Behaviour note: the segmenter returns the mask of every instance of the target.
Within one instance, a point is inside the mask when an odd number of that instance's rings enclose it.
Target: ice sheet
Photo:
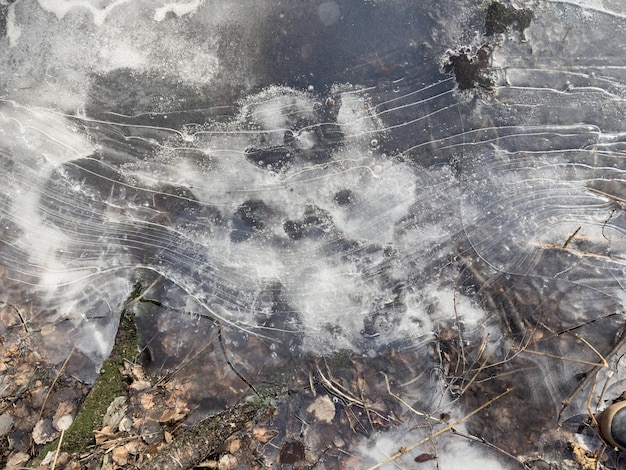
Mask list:
[[[518,456],[548,447],[539,438],[563,420],[585,412],[577,401],[560,416],[562,402],[575,390],[581,373],[602,354],[615,354],[615,337],[623,326],[626,274],[625,170],[626,24],[620,6],[609,2],[518,2],[533,11],[534,19],[523,33],[512,28],[492,39],[482,35],[485,9],[470,2],[444,1],[407,5],[402,2],[256,2],[248,6],[225,2],[69,1],[22,0],[1,5],[5,48],[0,53],[0,166],[4,180],[0,192],[0,300],[28,311],[32,325],[71,324],[71,335],[59,341],[68,350],[75,344],[90,362],[79,373],[90,380],[112,345],[120,309],[136,279],[149,273],[170,287],[162,300],[171,310],[216,320],[235,337],[256,338],[279,358],[301,358],[344,351],[376,361],[397,350],[415,364],[414,377],[396,372],[393,382],[408,401],[432,412],[446,411],[454,420],[515,384],[516,388],[497,409],[506,416],[496,425],[470,424],[465,429]],[[488,49],[482,87],[462,92],[441,64],[460,50],[476,58]],[[363,445],[363,459],[375,461],[394,453],[397,439],[391,434]],[[517,425],[507,413],[521,404],[538,409]],[[446,450],[438,468],[453,468],[465,451]],[[613,361],[612,391],[618,394],[622,366]],[[495,466],[512,465],[509,455],[483,457]],[[184,321],[165,334],[191,335]],[[64,348],[50,351],[49,361],[62,362]],[[419,437],[406,421],[407,445]],[[462,370],[450,370],[455,360],[467,362]],[[519,433],[502,443],[503,432]],[[459,445],[442,440],[441,450]]]

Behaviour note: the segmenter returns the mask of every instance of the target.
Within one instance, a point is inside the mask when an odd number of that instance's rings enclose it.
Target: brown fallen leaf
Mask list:
[[[5,470],[17,470],[23,468],[23,464],[25,464],[31,458],[28,454],[23,452],[19,452],[11,456],[6,463]]]
[[[145,390],[151,387],[151,385],[149,381],[143,380],[135,380],[129,387],[130,390],[136,391],[140,391]]]
[[[176,409],[166,409],[155,419],[159,422],[164,423],[174,423],[180,421],[186,417],[188,411]]]
[[[332,422],[336,412],[335,405],[329,395],[321,395],[312,402],[307,409],[307,412],[312,413],[317,420],[321,421]]]
[[[112,452],[112,458],[115,464],[120,466],[124,466],[128,464],[130,453],[129,455],[128,449],[124,446],[120,446],[114,448]]]
[[[241,447],[241,440],[237,438],[231,441],[228,448],[230,454],[236,454],[239,450]]]
[[[135,440],[125,444],[125,446],[124,446],[129,453],[129,454],[133,455],[137,455],[138,454],[145,449],[145,445],[140,441],[139,440]]]
[[[278,435],[278,431],[274,430],[270,430],[266,428],[261,427],[257,427],[252,430],[253,437],[260,443],[264,444],[268,442]]]
[[[32,437],[33,441],[37,444],[45,444],[51,442],[57,438],[60,433],[54,429],[52,425],[52,421],[49,419],[40,419],[36,424],[34,428],[32,433]]]
[[[117,438],[117,434],[113,432],[110,426],[106,426],[99,430],[94,431],[95,440],[97,445],[102,445],[110,440]]]
[[[141,395],[140,399],[141,405],[145,410],[149,410],[153,408],[155,406],[155,402],[154,400],[155,398],[153,394],[146,393],[142,395]]]

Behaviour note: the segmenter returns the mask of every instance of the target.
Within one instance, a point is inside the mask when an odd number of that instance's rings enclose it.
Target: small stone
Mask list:
[[[338,448],[344,447],[346,444],[346,443],[341,437],[337,436],[333,441],[334,446]]]
[[[437,456],[434,454],[426,453],[422,453],[414,458],[414,461],[418,463],[427,462],[427,461],[436,460]]]
[[[231,454],[225,454],[221,456],[221,457],[218,464],[218,470],[234,470],[237,466],[238,462],[236,457]]]
[[[234,439],[229,445],[229,451],[231,454],[235,454],[241,447],[241,440],[239,439]]]
[[[120,466],[124,466],[128,464],[129,457],[130,455],[128,449],[124,446],[121,446],[114,448],[112,452],[112,456],[114,463]]]
[[[153,420],[149,419],[145,421],[141,434],[142,439],[149,445],[153,445],[156,444],[164,439],[164,433],[162,428],[160,424]]]
[[[9,414],[5,413],[1,415],[0,416],[0,437],[4,436],[10,429],[13,424],[13,419]]]
[[[53,425],[58,430],[62,430],[57,427],[58,421],[63,417],[69,415],[71,416],[75,410],[74,402],[68,401],[63,401],[58,404],[54,415],[52,419]]]

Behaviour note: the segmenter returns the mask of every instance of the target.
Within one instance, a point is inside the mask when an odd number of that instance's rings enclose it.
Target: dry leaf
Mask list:
[[[18,470],[22,468],[24,463],[28,462],[30,456],[24,452],[20,452],[15,454],[10,457],[6,463],[5,470]]]
[[[598,463],[597,458],[593,454],[586,450],[579,444],[573,441],[570,446],[573,452],[576,461],[577,467],[586,470],[594,470],[598,467]]]
[[[155,404],[154,401],[154,395],[146,393],[147,394],[143,394],[140,398],[141,405],[145,410],[149,410],[153,408]]]
[[[315,399],[307,409],[307,412],[312,413],[317,420],[321,421],[325,421],[329,423],[332,421],[335,415],[335,405],[332,400],[328,395],[321,395]]]
[[[137,455],[144,447],[144,445],[139,441],[137,440],[126,443],[125,446],[124,446],[129,453],[129,454],[133,455]]]
[[[113,461],[120,466],[124,466],[128,464],[129,454],[128,449],[124,446],[120,446],[113,449],[112,454]]]
[[[33,430],[32,435],[33,441],[37,444],[45,444],[52,441],[58,437],[59,433],[53,428],[51,420],[47,419],[43,419],[38,421]]]
[[[257,427],[252,430],[253,437],[259,442],[263,444],[267,443],[271,440],[277,435],[278,435],[278,431],[272,430],[268,430],[267,428]]]
[[[168,409],[163,411],[161,415],[155,419],[159,422],[164,423],[168,422],[173,423],[182,420],[187,415],[187,411],[176,409]]]
[[[124,417],[128,410],[128,402],[125,396],[121,396],[114,399],[108,407],[102,422],[103,426],[109,427],[113,430],[117,429],[121,421]]]
[[[111,426],[106,426],[98,431],[94,431],[95,439],[97,445],[101,445],[116,437],[116,434],[112,432]]]
[[[241,447],[241,440],[239,439],[234,439],[229,445],[229,451],[231,454],[235,454]]]
[[[145,390],[151,387],[151,383],[145,380],[136,380],[131,384],[129,388],[132,390],[136,391],[140,391]]]
[[[135,381],[141,381],[145,380],[145,373],[141,365],[132,363],[126,361],[124,365],[124,373],[131,377]]]

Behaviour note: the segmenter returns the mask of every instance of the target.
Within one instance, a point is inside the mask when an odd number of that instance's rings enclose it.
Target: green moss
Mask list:
[[[121,374],[125,360],[134,361],[138,353],[137,342],[137,336],[133,314],[125,310],[121,317],[114,347],[110,356],[102,365],[101,373],[96,380],[92,389],[82,405],[81,410],[70,428],[66,431],[62,445],[62,450],[71,453],[82,450],[88,446],[94,444],[94,438],[93,431],[101,428],[104,415],[111,402],[118,396],[126,395],[128,386],[127,378]]]
[[[488,36],[496,34],[504,33],[509,26],[516,25],[516,29],[520,32],[529,27],[534,15],[532,11],[528,9],[517,9],[511,6],[506,6],[497,1],[493,1],[487,8],[485,20],[485,29]]]
[[[331,368],[336,369],[352,365],[351,364],[351,360],[353,353],[349,350],[341,350],[334,353],[328,360],[328,364]]]
[[[459,90],[467,90],[479,87],[488,91],[492,90],[495,84],[490,72],[489,63],[492,51],[487,44],[477,50],[475,54],[471,52],[468,48],[461,50],[456,53],[449,56],[447,61],[444,65],[444,71],[447,73],[454,73]]]
[[[125,360],[134,362],[138,354],[138,347],[137,334],[134,317],[130,309],[125,308],[120,317],[120,322],[114,345],[109,358],[105,360],[101,368],[101,372],[81,406],[78,414],[70,427],[64,434],[61,450],[70,453],[79,452],[94,444],[94,430],[99,430],[102,426],[102,420],[110,403],[117,397],[126,395],[128,388],[128,379],[122,375]],[[137,299],[141,293],[141,284],[137,283],[130,294],[125,305]],[[55,441],[45,446],[39,454],[39,459],[43,458],[50,451],[55,451],[59,441]]]

